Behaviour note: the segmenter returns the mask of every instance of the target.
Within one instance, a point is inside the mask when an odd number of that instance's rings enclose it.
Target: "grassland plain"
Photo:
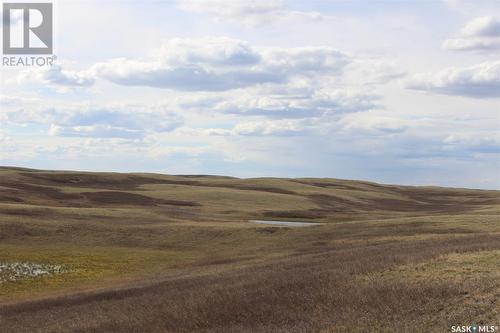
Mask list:
[[[215,176],[172,176],[152,174],[133,174],[45,171],[15,168],[0,168],[0,263],[23,262],[64,266],[63,273],[0,283],[0,332],[8,332],[385,332],[449,332],[451,325],[483,324],[500,325],[500,219],[500,191],[383,185],[369,182],[313,178],[291,179],[269,178],[243,179]],[[303,228],[277,227],[247,223],[251,219],[324,222],[322,226]]]

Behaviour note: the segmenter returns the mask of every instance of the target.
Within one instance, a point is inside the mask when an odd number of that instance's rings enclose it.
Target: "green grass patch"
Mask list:
[[[139,275],[146,275],[193,261],[193,256],[186,252],[162,251],[131,248],[107,247],[89,247],[53,246],[22,247],[18,245],[0,245],[0,261],[5,263],[24,262],[39,264],[62,265],[65,270],[61,273],[41,276],[0,283],[0,298],[7,299],[16,296],[41,294],[59,291],[64,289],[83,288],[87,286],[96,287],[114,281],[118,282],[122,279],[132,278]]]

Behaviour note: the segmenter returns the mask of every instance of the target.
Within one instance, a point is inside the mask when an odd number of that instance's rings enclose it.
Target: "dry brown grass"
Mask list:
[[[456,189],[399,187],[360,182],[320,179],[266,179],[244,180],[222,177],[63,173],[5,169],[0,173],[0,212],[0,249],[9,249],[11,258],[17,249],[25,257],[32,253],[51,262],[62,260],[73,253],[84,259],[73,259],[83,270],[87,269],[83,260],[97,259],[94,249],[102,249],[103,260],[113,260],[112,255],[133,254],[134,262],[143,261],[141,270],[110,270],[110,276],[88,274],[88,280],[67,281],[59,287],[47,279],[52,291],[42,292],[27,289],[0,300],[0,332],[12,333],[85,332],[336,332],[448,332],[451,325],[474,323],[498,325],[500,287],[497,282],[500,229],[498,215],[498,192]],[[251,225],[245,220],[263,216],[303,217],[332,223],[323,226],[299,229]]]
[[[336,246],[312,245],[290,255],[264,263],[240,267],[214,269],[207,271],[190,270],[179,276],[164,279],[147,285],[57,298],[2,307],[3,327],[7,332],[260,332],[317,332],[327,329],[331,332],[340,332],[342,327],[347,327],[349,332],[386,331],[399,332],[403,331],[420,332],[423,327],[434,327],[436,332],[443,332],[450,325],[460,322],[477,322],[482,308],[470,308],[468,313],[456,313],[452,323],[440,314],[448,305],[461,300],[463,296],[484,289],[486,281],[480,279],[464,282],[374,279],[361,282],[354,278],[399,265],[417,263],[449,253],[498,249],[500,240],[498,235],[473,235],[464,237],[421,241],[390,242],[364,246]]]

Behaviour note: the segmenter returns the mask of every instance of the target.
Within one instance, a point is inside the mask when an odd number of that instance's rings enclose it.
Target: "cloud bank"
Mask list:
[[[462,29],[457,37],[445,40],[442,47],[449,50],[462,51],[473,51],[484,52],[500,50],[500,18],[489,16],[485,16],[476,18],[468,22]]]
[[[280,22],[292,22],[303,21],[307,22],[324,20],[326,17],[318,12],[289,10],[285,5],[283,1],[277,0],[249,0],[245,1],[241,0],[228,1],[220,0],[179,0],[177,3],[178,8],[189,12],[207,15],[216,21],[236,23],[254,27],[259,25],[270,24]]]
[[[464,68],[450,68],[434,73],[426,73],[416,74],[406,81],[406,88],[441,94],[463,96],[477,98],[496,98],[500,97],[500,61],[490,61]]]

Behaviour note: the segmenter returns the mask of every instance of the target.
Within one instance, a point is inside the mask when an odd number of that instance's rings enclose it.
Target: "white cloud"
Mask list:
[[[406,88],[431,92],[448,95],[458,95],[477,98],[491,98],[500,97],[500,61],[492,61],[490,62],[485,62],[466,68],[449,68],[436,73],[424,73],[413,75],[406,83]]]
[[[481,136],[476,132],[468,133],[459,132],[448,135],[444,138],[443,142],[447,147],[448,149],[459,150],[463,151],[466,150],[470,150],[475,152],[488,153],[500,153],[500,133],[496,132],[483,132]]]
[[[259,53],[251,47],[249,43],[239,40],[223,37],[205,37],[197,39],[175,38],[170,40],[162,44],[156,56],[163,62],[173,65],[196,64],[227,65],[252,65],[257,64],[261,61],[261,57]]]
[[[231,130],[223,129],[209,129],[205,131],[208,135],[219,136],[228,136],[232,135],[243,136],[288,136],[303,135],[307,133],[307,131],[311,129],[311,122],[303,120],[266,120],[264,121],[242,122],[236,124]]]
[[[274,95],[263,94],[261,95],[248,95],[238,96],[230,99],[226,99],[213,105],[209,110],[222,113],[245,116],[261,116],[278,119],[295,118],[308,118],[321,117],[327,115],[336,115],[345,113],[366,111],[378,106],[374,103],[378,98],[374,95],[352,89],[340,89],[323,88],[311,91],[311,93],[298,96],[292,94]]]
[[[144,132],[141,130],[131,129],[106,125],[75,126],[60,126],[52,124],[50,128],[48,133],[53,136],[72,137],[82,137],[105,138],[126,138],[128,139],[141,138],[144,136]]]
[[[493,39],[477,38],[454,38],[446,40],[443,44],[443,48],[450,50],[463,51],[480,51],[482,52],[487,51],[491,51],[500,49],[500,38]]]
[[[476,18],[467,23],[462,29],[457,37],[445,40],[443,44],[443,48],[451,50],[464,51],[478,51],[483,52],[496,50],[500,50],[500,19],[492,16],[485,16]]]
[[[48,108],[18,108],[11,110],[7,110],[0,114],[0,121],[6,125],[11,124],[23,126],[30,124],[36,124],[47,128],[47,133],[54,136],[118,138],[141,138],[151,133],[171,132],[183,124],[183,118],[161,106],[142,106],[120,105],[97,106],[81,105],[72,105],[61,108],[57,106]]]
[[[221,91],[245,87],[263,83],[267,83],[272,82],[277,83],[282,82],[285,78],[275,73],[267,72],[257,69],[227,69],[221,70],[211,67],[192,64],[188,64],[181,66],[173,66],[160,62],[140,61],[124,59],[114,59],[103,63],[99,63],[93,66],[92,70],[96,76],[110,81],[117,84],[129,86],[145,86],[184,91]]]
[[[39,99],[30,97],[12,96],[11,96],[0,94],[0,106],[5,107],[10,107],[21,106],[30,104],[39,103],[40,101]]]
[[[326,176],[403,183],[498,187],[498,141],[493,134],[498,131],[498,99],[466,99],[447,95],[498,97],[494,67],[463,68],[487,60],[494,64],[497,39],[485,24],[469,30],[455,24],[463,19],[499,13],[491,3],[466,4],[478,8],[459,15],[438,3],[421,6],[407,5],[387,6],[368,2],[362,6],[336,2],[277,2],[203,2],[193,11],[178,11],[173,2],[143,1],[140,12],[129,0],[113,5],[91,1],[62,3],[56,43],[58,56],[63,63],[47,72],[32,74],[32,82],[17,84],[15,78],[22,68],[3,68],[0,104],[0,163],[45,168],[129,171],[157,171],[169,173],[213,173],[242,176]],[[483,51],[466,54],[449,54],[438,49],[443,37],[459,40],[450,48]],[[402,89],[398,79],[407,75],[415,89],[441,94],[421,94]],[[91,31],[79,29],[87,16],[81,13],[96,14]],[[299,11],[319,10],[323,19],[330,13],[338,13],[335,20],[314,21],[320,17]],[[432,70],[437,67],[436,73],[413,74]],[[233,23],[214,24],[211,19]],[[69,94],[53,93],[68,88]],[[404,68],[417,72],[406,74]],[[108,25],[115,21],[116,30]],[[231,37],[199,37],[222,35]],[[488,178],[490,183],[478,183]]]
[[[263,56],[264,60],[262,66],[271,71],[277,71],[282,73],[303,74],[311,73],[316,74],[339,73],[351,60],[347,55],[331,47],[322,46],[310,47],[282,48],[274,48],[262,49]]]
[[[244,87],[265,82],[279,82],[283,79],[275,74],[256,67],[261,61],[261,57],[259,53],[251,48],[249,44],[243,41],[222,37],[206,37],[197,39],[186,39],[176,38],[166,42],[148,59],[139,60],[123,58],[118,58],[95,64],[88,72],[92,73],[95,78],[102,78],[121,85],[146,86],[185,91],[195,91],[199,90],[212,91],[219,91]]]
[[[72,87],[82,87],[91,86],[95,80],[92,74],[88,71],[72,71],[63,69],[61,64],[54,64],[51,66],[38,68],[38,69],[24,71],[20,73],[19,79],[21,83],[28,82],[40,82],[46,84],[51,84]]]
[[[156,147],[150,151],[150,155],[153,156],[162,158],[165,157],[178,154],[186,155],[190,156],[194,156],[194,157],[206,154],[215,153],[220,153],[213,148],[208,146],[199,146],[195,147],[183,146],[172,146],[168,147]]]
[[[385,135],[389,134],[402,133],[411,125],[411,121],[399,118],[379,115],[374,115],[368,112],[369,113],[357,114],[350,114],[341,119],[339,123],[343,131],[351,131],[359,133],[363,131],[376,134],[381,134]]]
[[[150,58],[140,59],[116,58],[94,64],[89,69],[80,71],[65,70],[60,65],[38,70],[25,71],[21,75],[20,80],[37,80],[44,83],[74,87],[91,85],[99,78],[124,86],[143,86],[183,91],[223,91],[265,84],[285,84],[296,78],[339,77],[345,67],[351,60],[349,56],[330,47],[320,46],[314,47],[276,48],[254,48],[244,41],[222,37],[208,37],[195,39],[173,39],[163,44]]]
[[[268,48],[255,49],[243,41],[226,38],[212,38],[195,39],[176,39],[163,45],[153,59],[143,60],[115,59],[94,65],[91,70],[96,77],[100,77],[118,84],[129,85],[147,86],[185,91],[222,91],[268,83],[285,83],[295,76],[319,76],[339,74],[349,62],[348,56],[330,47]]]
[[[251,26],[280,22],[295,21],[317,21],[322,20],[326,17],[318,12],[288,10],[282,0],[235,0],[231,1],[215,0],[179,0],[177,3],[180,9],[191,12],[208,15],[216,21],[226,21]]]
[[[108,108],[91,108],[69,114],[65,117],[55,120],[56,125],[52,125],[50,134],[62,136],[108,137],[136,138],[145,136],[148,132],[168,132],[174,130],[182,124],[182,118],[172,113],[162,110],[148,110],[148,112],[137,110],[137,108],[123,107],[112,107]]]
[[[462,30],[462,35],[466,36],[483,37],[500,37],[500,19],[492,16],[485,16],[483,17],[476,18],[467,23],[465,27]]]
[[[406,73],[396,61],[376,58],[356,57],[345,69],[345,74],[350,81],[365,84],[384,84],[396,79],[400,79],[406,75]]]

